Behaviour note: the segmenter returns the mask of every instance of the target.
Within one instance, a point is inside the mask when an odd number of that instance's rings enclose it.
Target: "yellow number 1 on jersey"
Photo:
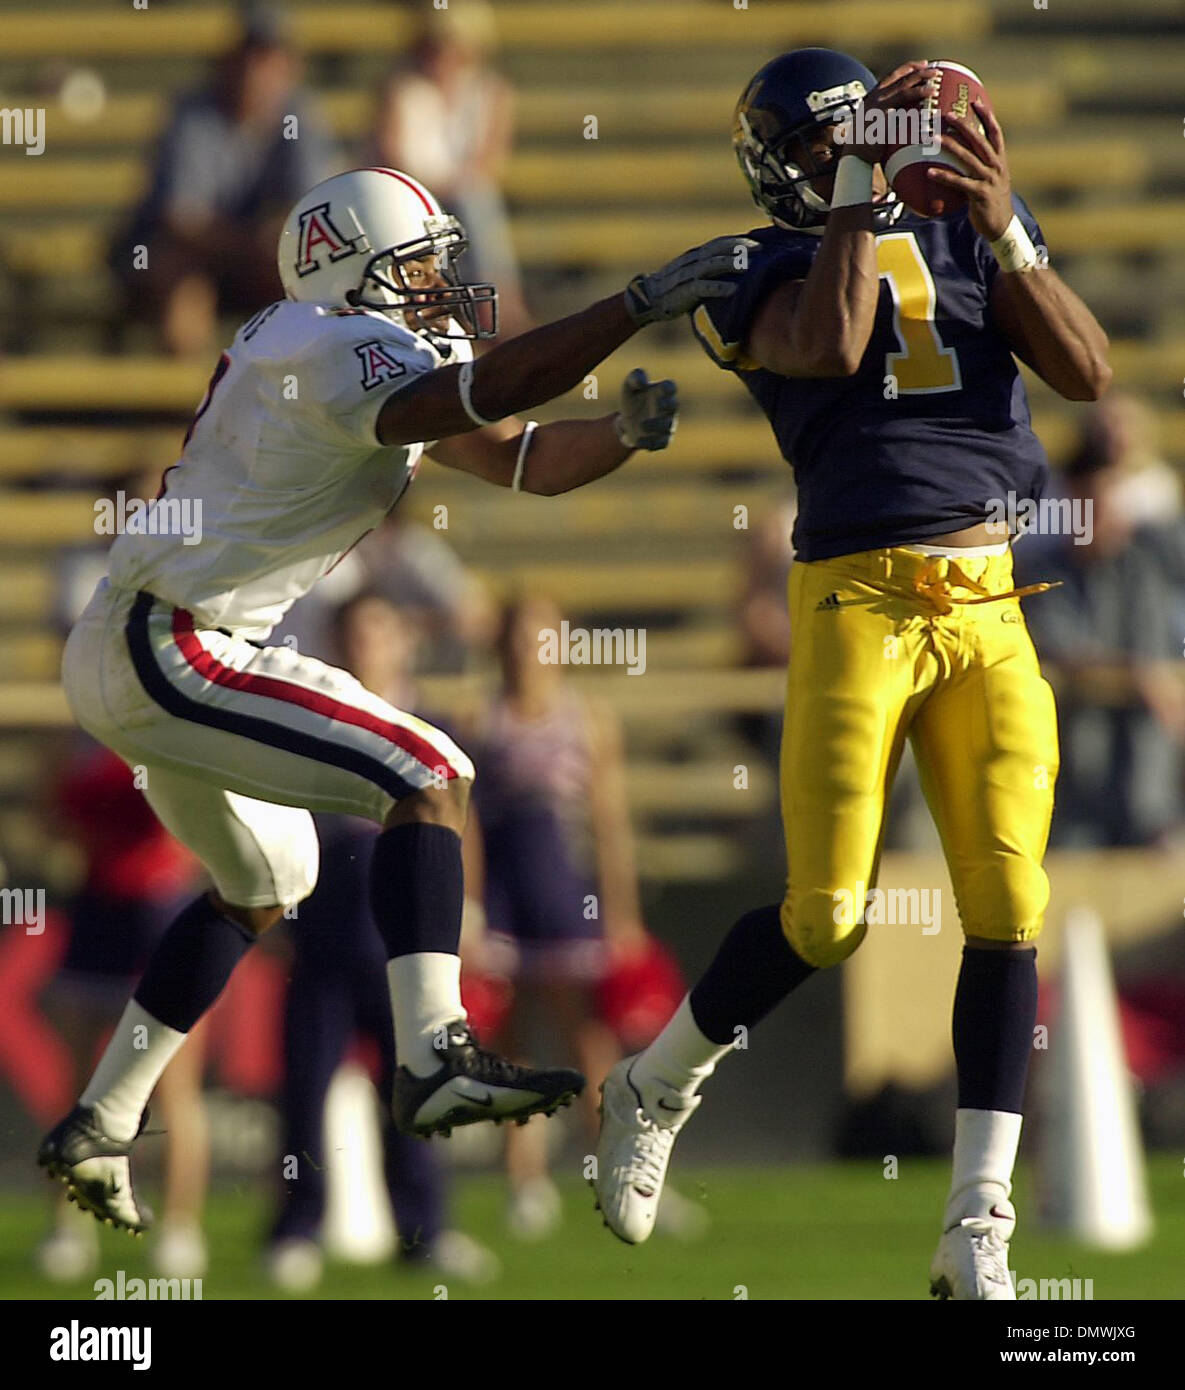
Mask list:
[[[932,277],[913,232],[892,232],[876,238],[878,274],[887,280],[894,303],[894,329],[902,350],[886,354],[885,375],[895,377],[899,393],[934,393],[961,389],[961,375],[955,350],[943,345],[935,324],[936,294]]]

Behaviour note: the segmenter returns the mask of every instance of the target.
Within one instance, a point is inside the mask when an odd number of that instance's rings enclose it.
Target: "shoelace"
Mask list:
[[[971,1234],[972,1260],[977,1277],[1005,1286],[1010,1286],[1011,1282],[1007,1268],[1007,1247],[996,1231],[990,1230],[976,1231]]]
[[[472,1072],[479,1080],[493,1084],[508,1084],[516,1082],[524,1076],[526,1069],[510,1062],[501,1056],[480,1046],[471,1030],[457,1027],[450,1029],[450,1041],[456,1046],[472,1048],[474,1062]]]
[[[642,1110],[638,1108],[636,1116],[640,1129],[634,1140],[629,1158],[622,1171],[626,1181],[632,1185],[642,1182],[651,1184],[652,1193],[662,1183],[669,1154],[675,1136],[673,1130],[660,1126],[646,1116]]]

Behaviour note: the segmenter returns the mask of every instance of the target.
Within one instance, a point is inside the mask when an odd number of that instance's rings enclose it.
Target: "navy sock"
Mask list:
[[[954,1002],[952,1030],[958,1081],[958,1107],[1022,1113],[1025,1085],[1032,1049],[1037,1007],[1036,949],[1000,950],[965,947]]]
[[[205,894],[183,910],[168,927],[153,954],[133,997],[149,1014],[162,1023],[181,1032],[188,1032],[216,1001],[240,959],[255,941],[255,934],[218,912]]]
[[[779,904],[750,911],[737,921],[724,940],[709,968],[690,994],[690,1007],[698,1027],[710,1041],[723,1045],[735,1041],[737,1026],[751,1028],[815,971],[794,952],[781,929]]]
[[[459,954],[464,887],[460,835],[441,825],[413,822],[386,829],[376,841],[371,870],[370,899],[374,918],[390,959],[421,952]]]

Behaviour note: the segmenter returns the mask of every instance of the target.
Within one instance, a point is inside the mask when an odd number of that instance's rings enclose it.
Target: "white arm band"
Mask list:
[[[843,207],[856,206],[871,203],[873,188],[873,167],[857,155],[841,155],[836,172],[829,208],[833,211]]]
[[[460,368],[458,383],[461,403],[468,417],[476,424],[480,426],[494,424],[495,420],[485,418],[478,413],[472,403],[471,394],[474,363],[470,361],[463,364]]]
[[[515,492],[521,492],[526,458],[529,449],[532,436],[537,427],[537,421],[528,421],[525,426],[523,432],[511,486],[511,490]]]
[[[1037,250],[1018,215],[1014,214],[1004,234],[988,244],[1003,271],[1025,272],[1036,268],[1040,262]]]

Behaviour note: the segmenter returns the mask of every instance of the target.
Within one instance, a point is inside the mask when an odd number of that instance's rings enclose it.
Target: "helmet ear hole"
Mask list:
[[[357,306],[361,298],[361,292],[356,288],[348,290],[345,296],[346,303],[352,307]]]

